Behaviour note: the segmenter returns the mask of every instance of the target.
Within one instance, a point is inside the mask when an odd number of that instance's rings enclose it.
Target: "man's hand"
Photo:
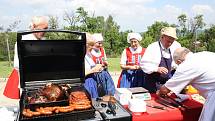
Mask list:
[[[158,67],[158,68],[157,72],[161,74],[167,74],[168,73],[168,69],[164,67]]]
[[[168,88],[163,85],[160,89],[161,90],[159,90],[155,93],[159,96],[164,97],[162,96],[167,96],[167,95],[170,91]]]

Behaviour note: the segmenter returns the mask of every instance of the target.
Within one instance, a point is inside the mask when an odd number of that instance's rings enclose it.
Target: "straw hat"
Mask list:
[[[104,41],[103,38],[102,34],[100,33],[95,33],[92,35],[95,40],[95,42]]]
[[[176,33],[176,28],[170,27],[165,27],[161,29],[161,35],[166,35],[172,37],[176,39],[178,39]]]
[[[139,41],[143,40],[142,39],[141,35],[138,33],[128,33],[127,40],[128,43],[130,43],[130,40],[133,39],[137,39]]]

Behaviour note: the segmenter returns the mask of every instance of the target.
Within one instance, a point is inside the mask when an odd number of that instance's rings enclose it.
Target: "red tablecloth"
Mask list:
[[[177,108],[171,109],[172,108],[167,108],[167,110],[162,110],[149,107],[147,107],[147,112],[143,113],[132,113],[132,121],[198,121],[198,119],[200,115],[202,108],[203,104],[200,103],[194,100],[190,99],[185,101],[182,103],[190,108],[191,109],[181,110]],[[153,100],[147,101],[147,105],[148,104],[156,105],[163,106],[154,101],[155,97],[153,94],[152,99]]]

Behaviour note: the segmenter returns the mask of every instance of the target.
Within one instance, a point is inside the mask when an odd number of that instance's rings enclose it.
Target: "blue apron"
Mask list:
[[[115,93],[115,88],[114,83],[111,77],[111,76],[105,68],[104,70],[98,73],[90,74],[90,75],[86,77],[85,81],[84,86],[90,94],[91,96],[91,98],[95,98],[104,96],[105,95],[114,95]]]
[[[157,72],[155,72],[151,74],[146,74],[145,81],[145,85],[144,85],[147,90],[149,90],[150,93],[155,93],[157,90],[157,86],[155,85],[158,85],[165,84],[167,80],[171,78],[172,74],[171,73],[171,68],[172,58],[170,49],[169,48],[170,58],[167,58],[163,57],[162,50],[162,48],[160,42],[158,42],[159,44],[161,55],[161,60],[159,66],[160,67],[164,67],[168,69],[168,73],[166,74],[161,74]]]
[[[138,69],[136,70],[122,70],[122,72],[120,76],[120,88],[126,88],[139,87],[143,87],[144,84],[145,74],[143,71],[144,70]]]

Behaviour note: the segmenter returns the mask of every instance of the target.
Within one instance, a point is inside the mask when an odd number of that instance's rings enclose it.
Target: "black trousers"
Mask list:
[[[145,83],[144,88],[145,88],[151,93],[156,93],[157,89],[156,83],[157,84],[165,84],[166,82],[169,78],[165,77],[162,77],[159,73],[155,72],[151,74],[146,74],[145,79]]]

